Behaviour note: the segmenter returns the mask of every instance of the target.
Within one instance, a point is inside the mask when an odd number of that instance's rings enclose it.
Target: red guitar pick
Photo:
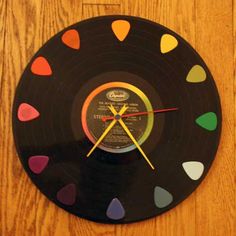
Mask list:
[[[32,106],[26,103],[22,103],[22,105],[21,103],[18,109],[18,118],[19,120],[24,122],[32,120],[38,117],[39,117],[40,113]]]
[[[52,74],[52,71],[50,66],[48,62],[45,57],[39,56],[41,57],[37,57],[33,62],[31,66],[31,69],[32,73],[36,74],[37,75],[48,76]]]

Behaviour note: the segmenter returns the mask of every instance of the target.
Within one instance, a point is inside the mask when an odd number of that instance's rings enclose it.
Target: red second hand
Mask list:
[[[128,114],[120,116],[121,118],[125,118],[135,116],[144,115],[152,113],[161,113],[165,112],[178,110],[180,108],[169,108],[165,109],[162,109],[156,110],[145,112],[140,112]],[[102,117],[102,121],[104,122],[108,120],[112,120],[116,118],[114,116],[110,116],[108,117]]]

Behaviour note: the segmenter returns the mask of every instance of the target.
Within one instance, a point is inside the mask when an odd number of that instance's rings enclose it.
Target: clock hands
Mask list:
[[[121,115],[120,118],[125,118],[135,116],[145,115],[153,113],[162,113],[171,111],[175,111],[179,109],[180,108],[168,108],[166,109],[160,109],[151,111],[143,112],[132,113],[130,114]],[[109,116],[105,117],[102,117],[102,121],[112,120],[115,119],[115,116]]]
[[[107,128],[97,141],[87,155],[87,157],[89,157],[95,149],[101,142],[112,128],[116,123],[117,121],[118,120],[114,119]],[[121,116],[128,108],[129,107],[125,105],[127,104],[123,105],[123,106],[119,112],[120,113],[115,114]]]
[[[127,134],[133,142],[140,152],[144,158],[153,170],[155,169],[154,167],[142,149],[131,133],[126,125],[121,118],[123,116],[119,114],[121,113],[117,113],[117,112],[113,106],[112,105],[108,107],[110,109],[114,116],[114,120],[112,121],[118,121]]]
[[[135,145],[151,168],[154,170],[155,168],[150,161],[136,140],[122,119],[123,118],[125,118],[135,116],[146,115],[152,113],[160,113],[178,110],[178,108],[173,108],[161,109],[150,111],[144,112],[140,112],[122,115],[127,111],[128,107],[125,103],[119,112],[118,113],[112,104],[109,106],[108,107],[113,114],[113,116],[107,116],[102,118],[102,121],[112,120],[112,121],[94,145],[87,155],[88,158],[96,148],[102,141],[109,132],[118,121],[122,127],[132,141]]]

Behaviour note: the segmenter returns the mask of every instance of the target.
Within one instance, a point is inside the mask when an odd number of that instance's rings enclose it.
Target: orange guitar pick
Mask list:
[[[78,31],[77,31],[73,29],[66,31],[62,36],[62,42],[66,45],[71,48],[76,49],[78,50],[80,47],[80,37]]]
[[[37,57],[33,62],[31,66],[31,69],[32,73],[33,73],[37,75],[48,76],[52,74],[52,71],[50,66],[48,62],[45,57],[39,56],[41,57]]]
[[[112,29],[115,35],[118,39],[120,41],[124,41],[128,34],[130,30],[131,26],[129,22],[125,20],[117,20],[112,23]]]

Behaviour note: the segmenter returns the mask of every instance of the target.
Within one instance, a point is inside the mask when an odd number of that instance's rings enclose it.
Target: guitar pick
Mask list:
[[[60,189],[57,193],[57,200],[65,205],[73,205],[75,203],[76,199],[76,188],[75,184],[71,183],[72,184],[69,184]]]
[[[36,58],[33,62],[31,66],[31,70],[33,74],[44,76],[48,76],[52,74],[52,71],[50,66],[46,58],[41,56],[40,56]]]
[[[38,174],[39,174],[44,170],[48,163],[49,159],[49,157],[47,156],[31,156],[28,161],[29,168],[30,168],[33,173]]]
[[[112,25],[112,29],[115,35],[118,39],[120,41],[124,41],[127,36],[129,32],[131,27],[129,22],[125,20],[115,20],[117,21],[113,21]]]
[[[195,161],[191,161],[187,162],[184,162],[182,165],[185,171],[189,177],[193,180],[198,180],[202,175],[204,170],[204,166],[201,162]]]
[[[217,127],[217,117],[215,113],[213,112],[208,112],[200,116],[196,119],[196,123],[201,127],[209,131],[214,131]]]
[[[171,51],[177,47],[178,43],[177,39],[173,36],[169,34],[164,34],[161,39],[160,46],[161,53],[165,54],[166,53],[170,52]]]
[[[110,203],[107,209],[106,216],[107,214],[107,217],[111,219],[116,220],[122,219],[125,215],[125,211],[120,201],[116,198],[114,198]]]
[[[166,190],[165,189],[158,186],[156,186],[154,190],[154,199],[155,205],[159,208],[163,208],[167,206],[173,201],[173,197],[171,193],[170,193]]]
[[[21,103],[18,109],[18,111],[17,115],[19,120],[24,122],[32,120],[38,118],[40,114],[34,107],[29,104],[25,103]]]
[[[77,49],[77,51],[80,47],[80,37],[78,31],[74,29],[70,29],[72,30],[68,30],[62,35],[61,39],[64,44],[73,49]]]
[[[206,80],[206,73],[204,69],[199,65],[194,65],[189,72],[186,79],[187,81],[193,83],[197,83],[202,82]]]

